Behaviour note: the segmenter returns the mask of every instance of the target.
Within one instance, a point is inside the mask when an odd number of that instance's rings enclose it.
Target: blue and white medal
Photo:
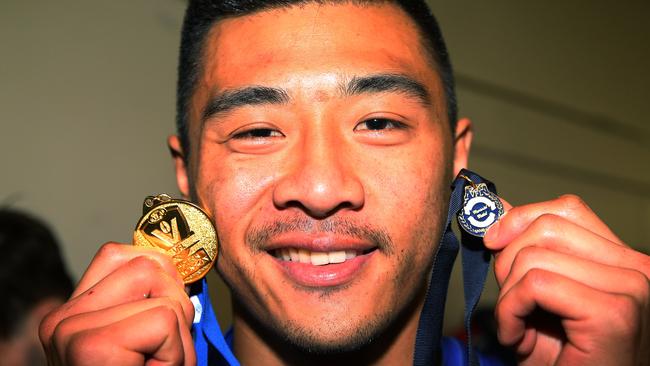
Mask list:
[[[502,204],[498,197],[490,191],[485,183],[476,184],[466,176],[462,175],[460,177],[468,181],[470,184],[464,188],[463,206],[457,215],[459,226],[468,233],[474,236],[483,237],[490,226],[496,222],[504,213],[504,209]]]

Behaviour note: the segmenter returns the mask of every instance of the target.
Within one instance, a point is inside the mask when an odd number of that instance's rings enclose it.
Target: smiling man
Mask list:
[[[177,183],[183,195],[201,205],[214,219],[221,245],[217,269],[233,291],[234,326],[225,346],[216,327],[191,330],[197,303],[203,311],[202,319],[211,318],[208,302],[190,302],[171,260],[154,251],[117,244],[106,244],[96,256],[69,302],[52,314],[41,325],[41,337],[52,364],[193,364],[198,362],[257,364],[372,364],[397,365],[413,363],[419,324],[436,255],[445,229],[452,179],[467,163],[472,134],[469,120],[456,120],[453,80],[442,38],[424,3],[419,1],[190,1],[184,24],[179,71],[178,110],[179,134],[168,139],[176,165]],[[501,343],[514,346],[523,364],[599,364],[634,365],[646,362],[649,258],[625,246],[577,197],[568,196],[552,201],[512,208],[497,226],[489,230],[484,243],[497,254],[496,275],[502,288],[497,311]],[[433,360],[450,362],[447,346]],[[540,325],[537,308],[550,320]]]
[[[326,352],[358,348],[381,334],[400,317],[401,327],[411,328],[394,341],[413,345],[418,318],[416,309],[421,303],[436,244],[431,239],[440,237],[451,177],[452,134],[445,112],[443,85],[422,42],[402,42],[419,38],[417,27],[399,8],[391,5],[326,5],[308,4],[222,20],[213,27],[206,39],[203,69],[189,107],[188,147],[173,138],[169,142],[176,154],[180,190],[214,215],[223,246],[217,267],[235,293],[235,348],[272,338],[280,329],[282,338],[307,349]],[[378,32],[386,24],[391,24],[392,32]],[[458,151],[459,160],[466,152]]]

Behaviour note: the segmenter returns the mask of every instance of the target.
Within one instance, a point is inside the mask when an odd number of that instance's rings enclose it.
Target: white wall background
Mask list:
[[[65,255],[75,276],[80,276],[100,244],[109,241],[129,242],[145,195],[161,192],[177,193],[165,142],[166,136],[174,132],[175,73],[183,0],[92,1],[84,0],[35,1],[3,0],[0,4],[0,203],[33,211],[52,224],[65,246]],[[498,183],[502,196],[514,204],[547,199],[569,192],[580,194],[626,242],[646,252],[650,251],[650,122],[646,108],[650,101],[650,26],[647,20],[650,4],[639,1],[540,2],[447,0],[430,2],[442,25],[458,76],[458,91],[461,115],[472,117],[476,126],[476,142],[471,167]],[[462,306],[448,306],[448,325],[461,319]],[[484,297],[489,303],[497,294],[492,282]],[[462,291],[452,291],[449,299],[462,305]],[[219,294],[222,312],[228,313],[227,294]],[[453,287],[461,288],[456,278]]]

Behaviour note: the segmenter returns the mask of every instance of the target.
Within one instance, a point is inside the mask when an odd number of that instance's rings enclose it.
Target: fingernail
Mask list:
[[[484,237],[484,243],[492,242],[493,241],[497,239],[499,232],[500,221],[498,221],[489,227]]]

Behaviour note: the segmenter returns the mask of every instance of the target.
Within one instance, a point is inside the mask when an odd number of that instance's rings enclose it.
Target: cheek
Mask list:
[[[374,189],[375,201],[384,217],[382,222],[389,226],[387,228],[393,239],[400,269],[398,271],[396,280],[401,283],[418,280],[430,268],[446,219],[449,191],[447,155],[443,146],[422,148],[395,159],[398,163],[391,166],[387,173],[379,178]],[[380,171],[386,171],[387,167]]]
[[[216,158],[204,160],[199,168],[201,173],[196,183],[198,200],[202,206],[208,208],[215,221],[222,247],[228,250],[235,250],[243,246],[243,234],[254,216],[262,209],[264,201],[269,192],[275,178],[273,169],[264,169],[260,167],[265,165],[256,164],[250,167],[246,164],[236,163]]]
[[[384,157],[373,161],[373,171],[369,173],[372,177],[373,184],[367,188],[370,203],[375,201],[383,215],[389,215],[385,221],[389,223],[393,222],[409,231],[422,226],[421,219],[434,220],[443,214],[441,210],[445,207],[447,194],[445,194],[449,185],[447,181],[448,174],[446,173],[448,156],[444,154],[442,149],[425,149],[424,152],[409,152],[396,157]]]
[[[209,207],[214,219],[220,243],[219,256],[216,265],[218,271],[222,277],[231,287],[247,293],[255,293],[250,281],[242,281],[246,278],[254,278],[255,258],[250,256],[250,251],[244,240],[246,231],[253,219],[262,208],[261,204],[264,200],[265,194],[274,179],[273,175],[265,174],[259,169],[247,169],[243,168],[233,169],[223,164],[202,170],[207,172],[200,179],[198,195],[204,207]]]

